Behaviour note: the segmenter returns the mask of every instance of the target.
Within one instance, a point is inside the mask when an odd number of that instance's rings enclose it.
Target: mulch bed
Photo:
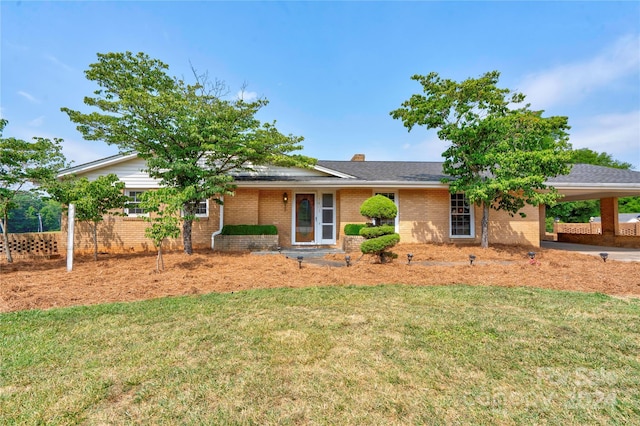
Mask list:
[[[510,287],[523,286],[572,291],[599,292],[617,296],[640,297],[640,262],[603,261],[597,257],[572,252],[528,247],[494,246],[488,249],[447,244],[400,244],[392,250],[400,255],[392,263],[378,264],[373,257],[351,252],[352,267],[345,267],[344,255],[332,254],[324,257],[325,262],[303,261],[301,269],[296,260],[279,254],[257,256],[249,253],[219,253],[208,250],[198,251],[190,256],[180,252],[165,253],[165,272],[155,272],[156,254],[104,254],[96,262],[90,257],[76,258],[73,272],[66,272],[66,259],[19,259],[10,264],[0,260],[0,312],[140,300],[170,296],[288,287],[292,288],[316,286],[399,284],[424,286],[461,284]],[[535,261],[530,260],[526,252],[536,251]],[[469,264],[469,254],[477,256],[473,266]],[[413,253],[412,263],[407,265],[407,253]]]

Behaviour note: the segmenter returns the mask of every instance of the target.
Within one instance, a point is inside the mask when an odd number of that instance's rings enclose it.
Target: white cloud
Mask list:
[[[589,60],[562,65],[555,68],[528,75],[524,79],[520,85],[518,90],[527,95],[527,101],[537,108],[546,109],[553,105],[579,100],[596,90],[605,87],[615,81],[624,77],[636,75],[640,70],[640,35],[629,35],[619,39],[597,56]]]
[[[237,99],[243,100],[247,102],[250,102],[257,99],[258,95],[256,92],[251,92],[240,90],[242,91],[238,91],[236,95]]]
[[[29,93],[24,91],[18,91],[17,93],[21,96],[25,98],[29,101],[36,104],[40,104],[41,102],[42,101],[38,99]]]
[[[636,169],[640,168],[640,109],[629,113],[619,114],[609,114],[589,117],[584,126],[574,126],[577,130],[571,133],[571,142],[574,149],[583,148],[588,148],[598,152],[605,152],[612,155],[614,159],[631,163]]]
[[[40,116],[28,122],[27,125],[30,127],[39,127],[43,125],[45,116]]]
[[[74,72],[75,70],[74,68],[64,63],[54,56],[47,53],[44,57],[56,65],[70,72]]]

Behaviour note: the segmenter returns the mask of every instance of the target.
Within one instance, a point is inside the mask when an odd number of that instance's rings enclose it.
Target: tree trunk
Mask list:
[[[7,231],[7,218],[6,216],[2,218],[2,228],[3,240],[4,250],[6,254],[7,261],[8,263],[12,263],[13,261],[9,244],[8,236]]]
[[[481,248],[488,248],[489,243],[488,242],[488,234],[489,212],[489,208],[490,210],[489,204],[485,201],[483,201],[482,206],[483,211],[483,215],[481,225],[482,228],[481,233]]]
[[[162,253],[162,243],[160,243],[160,245],[158,247],[158,253],[156,265],[156,270],[157,272],[164,271],[164,265]]]
[[[94,250],[94,261],[97,261],[98,259],[98,248],[97,229],[97,222],[93,222],[93,230]]]
[[[186,218],[183,222],[183,237],[184,253],[191,255],[193,251],[192,246],[192,226],[193,220],[186,220]]]

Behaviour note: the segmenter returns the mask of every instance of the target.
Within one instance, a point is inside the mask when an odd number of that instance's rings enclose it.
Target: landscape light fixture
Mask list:
[[[408,263],[407,263],[409,266],[413,258],[413,254],[412,253],[408,253],[407,255]]]
[[[303,256],[297,256],[297,260],[299,264],[299,269],[301,269],[301,265],[303,260]]]
[[[288,203],[288,194],[289,193],[285,192],[283,194],[282,200],[285,205]]]
[[[606,252],[599,253],[600,256],[605,263],[607,259],[609,254],[607,252]]]
[[[476,256],[472,254],[470,254],[469,257],[470,265],[472,266],[476,258]]]
[[[345,258],[346,265],[347,267],[351,266],[351,257],[350,255],[346,255]]]
[[[282,248],[283,247],[279,246],[277,248],[278,253],[281,254],[282,252]]]
[[[528,256],[532,261],[535,258],[536,254],[536,253],[531,251],[529,253],[528,251]]]

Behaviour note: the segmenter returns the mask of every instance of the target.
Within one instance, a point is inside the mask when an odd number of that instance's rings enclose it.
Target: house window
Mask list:
[[[208,215],[208,200],[204,200],[200,201],[196,208],[195,215],[198,217],[207,217]]]
[[[382,195],[388,198],[396,204],[396,208],[398,205],[396,201],[396,193],[394,192],[375,192],[374,196],[375,195]],[[391,219],[382,219],[380,224],[375,224],[378,225],[389,225],[393,226],[397,228],[397,221],[399,214],[399,210],[398,213],[395,218]]]
[[[125,210],[125,213],[131,216],[143,215],[146,214],[145,210],[139,207],[141,202],[140,198],[144,191],[136,190],[131,190],[126,192],[126,195],[130,197],[130,202],[129,200],[128,206]]]
[[[460,193],[455,194],[451,194],[450,203],[451,210],[450,219],[450,237],[473,237],[474,233],[474,222],[473,211],[466,196]]]
[[[208,200],[201,200],[196,207],[195,214],[196,217],[208,217]],[[184,210],[181,211],[181,216],[184,216]]]

